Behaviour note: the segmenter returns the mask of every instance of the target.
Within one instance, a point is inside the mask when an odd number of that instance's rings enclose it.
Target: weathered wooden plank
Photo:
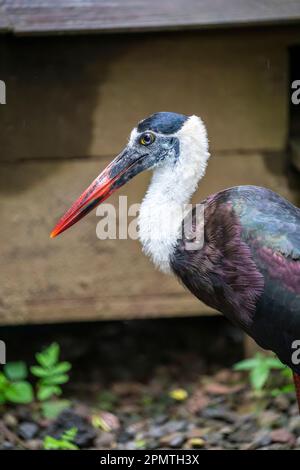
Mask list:
[[[122,319],[164,316],[208,314],[212,311],[196,300],[174,279],[156,271],[149,260],[143,255],[138,241],[128,240],[97,240],[95,230],[99,219],[94,213],[59,238],[50,241],[49,233],[57,219],[86,186],[105,165],[105,161],[70,161],[66,162],[49,162],[8,164],[0,166],[0,215],[1,221],[0,242],[1,276],[0,291],[0,324],[29,323],[106,319]],[[218,190],[238,184],[252,184],[265,185],[292,199],[282,172],[283,159],[278,155],[267,157],[259,154],[239,155],[215,155],[211,160],[207,175],[201,184],[194,201],[198,202],[206,196]],[[149,180],[149,174],[142,174],[121,190],[119,194],[127,194],[129,203],[141,202]],[[118,195],[114,195],[110,200],[117,207]]]
[[[11,27],[8,15],[4,4],[4,0],[0,0],[0,32],[5,32],[10,30],[11,28]]]
[[[212,1],[208,0],[171,0],[167,1],[155,0],[92,0],[87,1],[83,0],[5,0],[5,4],[11,18],[12,28],[15,33],[35,33],[92,31],[96,32],[103,31],[153,30],[191,27],[196,28],[250,25],[289,22],[300,21],[300,5],[298,0],[262,0],[226,0],[226,7],[223,0]]]
[[[139,120],[156,111],[167,110],[202,116],[206,123],[213,150],[279,150],[285,148],[288,122],[288,104],[289,100],[287,46],[290,42],[300,40],[300,32],[268,32],[255,34],[245,31],[239,33],[239,37],[232,33],[198,33],[159,35],[123,36],[106,36],[104,42],[102,37],[43,38],[38,41],[31,38],[18,39],[8,38],[0,42],[1,79],[6,80],[8,105],[1,108],[0,140],[1,144],[0,159],[8,161],[27,159],[105,156],[116,154],[121,148],[131,129]]]

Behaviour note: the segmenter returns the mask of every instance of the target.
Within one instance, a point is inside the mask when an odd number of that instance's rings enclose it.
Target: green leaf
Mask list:
[[[43,443],[43,446],[45,450],[59,450],[60,448],[60,444],[58,440],[50,436],[45,436]]]
[[[250,378],[251,384],[254,389],[258,391],[262,389],[268,379],[270,373],[270,369],[268,367],[265,363],[262,363],[258,365],[258,366],[251,370],[250,374]]]
[[[78,446],[73,443],[73,442],[76,437],[78,431],[76,427],[69,428],[71,429],[65,431],[62,435],[60,439],[56,439],[50,436],[46,436],[44,439],[44,449],[49,450],[78,450]]]
[[[8,381],[4,374],[1,371],[0,373],[0,391],[4,390],[7,386],[9,382]]]
[[[39,401],[43,401],[47,400],[53,396],[55,395],[59,395],[62,393],[61,388],[55,385],[40,385],[38,388],[37,397]]]
[[[13,381],[24,380],[27,378],[28,374],[26,363],[22,361],[17,361],[19,362],[11,362],[4,365],[4,371],[7,378]]]
[[[78,446],[69,442],[65,440],[60,439],[56,439],[50,436],[46,436],[43,442],[43,446],[45,450],[78,450]]]
[[[34,398],[33,390],[31,384],[25,381],[20,381],[18,382],[14,382],[10,384],[9,385],[5,391],[5,396],[8,401],[15,403],[23,404],[27,404],[32,402]]]
[[[276,388],[272,390],[271,391],[271,395],[272,397],[276,397],[280,395],[282,393],[280,388]]]
[[[233,366],[234,370],[238,371],[249,370],[253,369],[257,364],[257,360],[256,358],[253,358],[249,359],[243,360],[237,363]]]
[[[290,393],[294,392],[294,385],[292,384],[288,384],[286,385],[281,388],[281,392],[284,393]]]
[[[0,391],[0,405],[1,405],[5,404],[7,400],[6,399],[4,392]]]
[[[47,368],[53,367],[57,363],[59,356],[60,348],[58,344],[56,343],[52,343],[49,347],[45,349],[41,352],[36,354],[36,359],[39,364],[44,367]]]
[[[48,376],[47,378],[43,379],[43,383],[46,385],[57,385],[66,383],[69,379],[69,376],[65,374],[60,375]]]
[[[146,441],[143,439],[138,439],[135,441],[135,445],[136,449],[144,449],[146,446]]]
[[[293,372],[292,371],[289,367],[286,367],[282,370],[281,375],[284,377],[289,378],[287,379],[292,380],[293,376]]]
[[[54,400],[56,401],[51,401],[43,402],[41,405],[41,411],[44,418],[49,419],[54,419],[65,409],[69,408],[71,404],[72,403],[68,400]]]
[[[39,352],[35,354],[36,361],[44,368],[48,368],[49,367],[49,363],[47,355],[45,355],[42,353]]]
[[[72,367],[72,366],[69,362],[65,361],[63,362],[61,362],[52,368],[51,369],[51,373],[54,374],[60,375],[65,373],[69,371]]]
[[[70,370],[72,366],[69,362],[61,362],[55,366],[47,368],[39,366],[32,366],[30,369],[32,374],[40,378],[44,378],[55,375],[61,375]]]
[[[75,427],[72,427],[64,432],[61,437],[62,440],[66,440],[70,442],[74,441],[75,437],[76,438],[78,431],[79,430]]]
[[[50,346],[41,352],[36,354],[36,359],[39,365],[32,366],[30,370],[32,374],[40,379],[37,385],[38,391],[37,396],[40,401],[44,401],[47,400],[54,395],[60,395],[62,392],[60,385],[69,381],[69,375],[66,373],[71,369],[71,365],[68,361],[58,362],[59,358],[60,346],[56,343],[52,343]]]
[[[50,371],[40,366],[31,366],[30,369],[31,373],[35,376],[41,378],[48,377]]]
[[[280,360],[275,357],[267,357],[266,359],[266,363],[270,369],[285,369],[286,367]]]
[[[276,388],[271,391],[271,395],[272,397],[276,397],[280,395],[294,392],[294,385],[292,384],[288,384],[284,386],[283,386],[280,388]]]

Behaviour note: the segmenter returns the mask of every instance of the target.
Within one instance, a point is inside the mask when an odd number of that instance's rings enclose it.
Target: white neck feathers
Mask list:
[[[182,128],[173,136],[178,137],[180,146],[179,157],[174,165],[168,162],[154,169],[153,176],[147,192],[141,205],[139,217],[139,237],[145,253],[150,256],[156,266],[163,272],[170,272],[170,255],[172,254],[180,234],[184,211],[185,207],[197,187],[199,180],[204,176],[209,155],[206,129],[201,119],[196,116],[190,116]]]

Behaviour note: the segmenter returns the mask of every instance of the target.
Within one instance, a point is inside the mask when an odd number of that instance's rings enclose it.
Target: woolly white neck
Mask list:
[[[170,258],[180,234],[185,207],[197,187],[199,180],[204,176],[209,156],[207,135],[205,127],[201,119],[192,115],[175,135],[179,140],[180,148],[179,157],[174,165],[167,163],[154,169],[152,179],[144,199],[141,205],[138,222],[139,226],[139,238],[143,246],[143,250],[160,270],[166,273],[170,272]]]

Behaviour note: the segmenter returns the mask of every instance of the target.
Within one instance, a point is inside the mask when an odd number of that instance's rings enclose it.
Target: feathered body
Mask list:
[[[144,251],[163,272],[173,272],[193,294],[207,304],[223,313],[250,335],[264,348],[273,350],[283,362],[289,365],[296,373],[300,373],[300,366],[292,362],[293,341],[300,341],[300,210],[272,191],[254,186],[241,186],[225,190],[209,197],[200,204],[204,207],[204,219],[199,222],[197,213],[192,211],[192,219],[196,234],[199,227],[204,229],[204,243],[195,250],[190,249],[191,238],[182,229],[183,217],[182,206],[188,203],[199,182],[204,175],[209,156],[208,141],[205,126],[199,117],[161,111],[141,121],[131,134],[128,144],[118,156],[108,165],[60,220],[51,234],[53,238],[74,224],[133,177],[145,170],[153,170],[153,177],[140,209],[139,220],[139,235]]]
[[[253,337],[258,344],[264,348],[273,350],[283,362],[291,367],[295,372],[300,373],[300,366],[291,362],[293,341],[300,339],[300,210],[275,193],[267,189],[253,186],[239,186],[223,191],[211,196],[201,203],[204,205],[204,246],[199,250],[186,250],[186,243],[190,243],[192,239],[183,237],[179,240],[171,258],[171,267],[175,274],[194,295],[207,304],[223,313],[232,321]],[[193,228],[197,231],[197,221],[193,213]]]

